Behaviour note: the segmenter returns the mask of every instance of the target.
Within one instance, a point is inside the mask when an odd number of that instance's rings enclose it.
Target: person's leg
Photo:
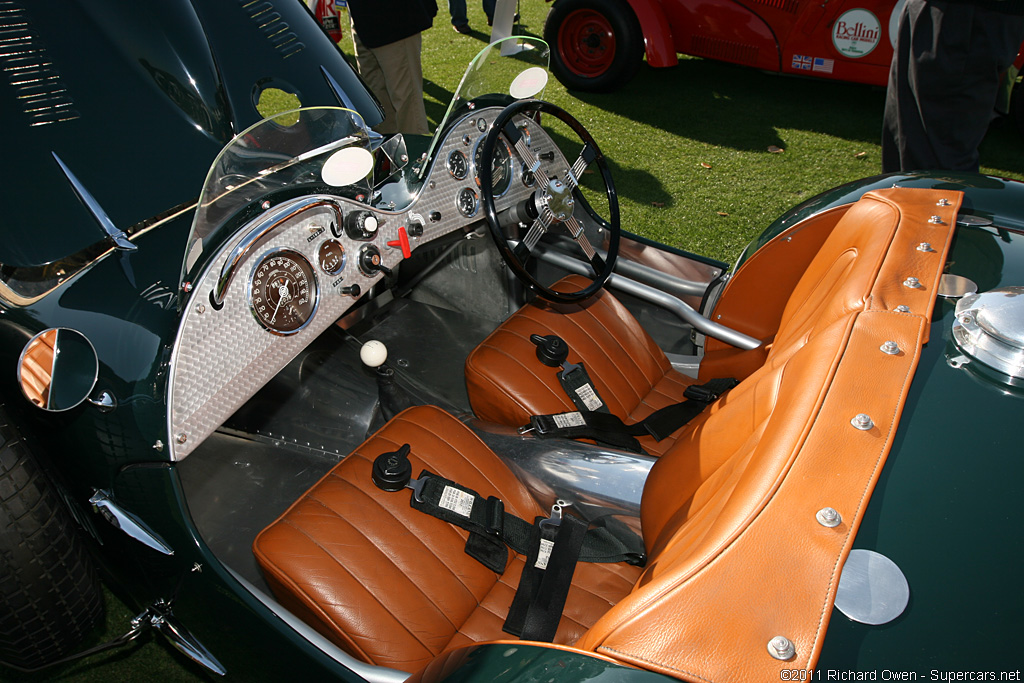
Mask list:
[[[451,23],[457,30],[463,27],[468,27],[467,7],[466,0],[448,0],[448,6],[451,19]]]
[[[991,121],[1001,73],[1012,63],[1024,34],[1024,22],[1021,18],[963,3],[940,0],[908,0],[902,19],[886,105],[883,139],[883,170],[939,169],[977,172],[979,165],[979,147]],[[893,167],[894,149],[899,153],[899,167]]]
[[[357,69],[362,79],[381,105],[384,112],[384,121],[375,129],[380,133],[385,134],[398,132],[396,125],[397,114],[395,105],[389,93],[389,89],[384,70],[374,51],[364,46],[355,31],[354,26],[350,24]]]
[[[496,5],[497,0],[482,0],[482,6],[487,18],[488,25],[493,25],[493,23]]]
[[[429,125],[427,120],[423,98],[423,81],[421,59],[421,34],[417,34],[375,49],[375,54],[385,75],[389,97],[396,111],[395,125],[398,132],[410,134],[429,134]]]

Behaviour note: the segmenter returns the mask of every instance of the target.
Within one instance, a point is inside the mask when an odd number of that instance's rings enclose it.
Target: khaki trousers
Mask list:
[[[376,129],[381,133],[430,134],[423,99],[423,81],[421,59],[421,33],[375,48],[368,48],[362,44],[353,25],[352,32],[357,67],[360,75],[384,109],[385,119]]]

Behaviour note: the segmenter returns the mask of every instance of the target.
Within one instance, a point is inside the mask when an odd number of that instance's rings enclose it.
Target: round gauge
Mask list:
[[[476,122],[476,126],[478,131],[482,133],[487,131],[488,125],[488,121],[484,118],[479,118]]]
[[[327,239],[319,246],[317,258],[320,268],[329,275],[333,275],[339,272],[344,268],[346,260],[346,253],[343,245],[337,239]]]
[[[535,186],[536,180],[535,174],[527,168],[523,168],[521,175],[521,180],[524,186],[531,188]]]
[[[298,252],[288,249],[276,249],[265,254],[253,269],[249,284],[249,297],[251,309],[258,322],[273,333],[287,335],[299,332],[311,319],[318,303],[318,286],[316,276],[312,266],[307,259]]]
[[[464,216],[471,217],[477,212],[478,200],[477,193],[472,189],[467,187],[461,189],[457,196],[457,208]]]
[[[493,196],[499,197],[506,193],[510,186],[512,178],[512,167],[511,152],[503,139],[499,138],[496,145],[491,162],[491,167],[493,190]],[[474,163],[476,171],[476,178],[478,185],[480,182],[481,154],[483,137],[476,144],[474,155]]]
[[[468,161],[464,153],[459,150],[454,150],[448,155],[447,162],[447,168],[450,174],[455,178],[459,180],[465,179],[468,174]]]

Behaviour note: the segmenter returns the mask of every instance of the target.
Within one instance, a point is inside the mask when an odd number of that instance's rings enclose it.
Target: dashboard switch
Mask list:
[[[398,239],[389,241],[385,244],[390,247],[395,248],[400,248],[403,258],[409,258],[411,255],[411,248],[406,228],[403,226],[398,228]]]
[[[345,232],[352,240],[367,241],[371,240],[376,236],[380,223],[378,219],[372,212],[365,210],[358,210],[349,213],[345,219]]]
[[[364,276],[369,277],[373,277],[376,273],[381,272],[386,276],[390,276],[392,272],[390,269],[384,266],[379,249],[373,245],[366,245],[359,251],[358,265],[359,269]]]

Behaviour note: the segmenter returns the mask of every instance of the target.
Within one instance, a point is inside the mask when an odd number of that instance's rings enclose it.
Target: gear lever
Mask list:
[[[405,390],[394,381],[394,369],[384,364],[388,355],[387,345],[377,340],[370,340],[363,344],[360,350],[360,360],[366,366],[375,370],[378,390],[378,403],[380,415],[385,422],[407,408],[411,407],[414,403]]]

